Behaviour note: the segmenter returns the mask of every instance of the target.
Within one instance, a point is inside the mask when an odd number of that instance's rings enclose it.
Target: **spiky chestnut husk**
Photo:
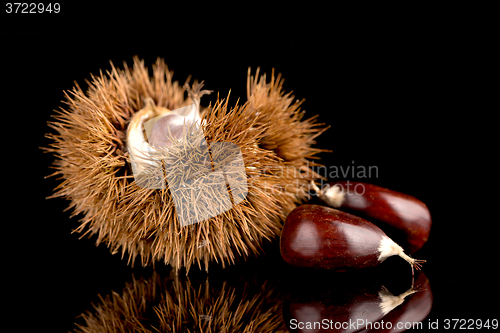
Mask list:
[[[204,281],[191,281],[188,277],[181,279],[178,275],[174,275],[169,278],[163,278],[155,272],[150,279],[134,278],[132,282],[126,284],[123,292],[100,297],[100,303],[94,306],[94,311],[81,314],[84,323],[79,323],[75,332],[88,333],[103,332],[187,332],[224,332],[228,333],[237,332],[247,333],[258,332],[287,332],[281,313],[281,296],[279,291],[271,286],[267,281],[263,283],[257,283],[246,281],[241,285],[226,281],[217,284],[208,279]]]
[[[66,107],[58,111],[49,126],[56,131],[46,136],[54,141],[46,150],[56,155],[54,175],[62,180],[51,197],[69,198],[73,216],[81,216],[81,225],[75,230],[83,235],[97,235],[96,244],[107,244],[112,253],[128,254],[128,262],[133,263],[138,256],[144,266],[161,260],[177,269],[195,264],[208,270],[209,263],[215,261],[224,265],[261,252],[263,241],[275,239],[279,234],[286,215],[305,199],[309,182],[320,178],[308,167],[315,164],[308,161],[322,150],[313,148],[314,138],[324,130],[314,119],[303,121],[299,103],[282,89],[283,80],[273,74],[269,83],[265,77],[247,76],[248,103],[229,107],[228,100],[219,100],[202,112],[203,130],[208,142],[230,142],[239,145],[244,160],[248,189],[246,200],[217,216],[196,224],[181,227],[175,212],[173,200],[168,188],[160,190],[145,189],[137,185],[132,174],[130,157],[127,151],[126,133],[130,120],[144,105],[144,101],[150,98],[157,106],[173,110],[196,102],[185,96],[185,89],[174,81],[164,62],[159,59],[153,67],[152,78],[143,62],[136,57],[132,68],[119,69],[111,64],[111,71],[92,78],[86,93],[77,85],[66,96]]]

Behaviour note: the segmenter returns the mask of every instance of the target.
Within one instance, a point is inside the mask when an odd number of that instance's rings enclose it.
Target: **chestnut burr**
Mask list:
[[[411,253],[417,251],[427,242],[432,224],[431,217],[429,210],[423,202],[412,196],[371,184],[353,181],[338,181],[329,184],[321,190],[314,186],[321,201],[334,208],[347,209],[357,215],[359,213],[368,218],[373,222],[379,221],[387,224],[405,233],[407,245],[406,246]]]
[[[292,266],[316,268],[343,271],[377,266],[387,258],[394,255],[398,255],[407,261],[412,266],[412,274],[414,268],[419,269],[423,260],[414,259],[405,254],[402,248],[392,240],[379,228],[370,222],[356,216],[326,206],[305,204],[295,208],[288,216],[283,227],[280,242],[280,248],[283,259]]]

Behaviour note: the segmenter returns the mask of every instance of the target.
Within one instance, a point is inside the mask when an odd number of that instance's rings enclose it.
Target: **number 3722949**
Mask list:
[[[485,320],[477,319],[476,320],[472,319],[444,319],[444,329],[492,329],[497,330],[499,325],[498,319],[494,319],[490,320],[490,319]]]
[[[47,4],[41,3],[6,3],[6,13],[11,14],[11,13],[16,14],[33,14],[40,13],[38,14],[45,13],[60,13],[61,8],[59,3],[51,3]]]

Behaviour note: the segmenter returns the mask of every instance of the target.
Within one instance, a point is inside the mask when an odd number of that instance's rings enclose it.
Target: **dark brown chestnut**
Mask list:
[[[305,204],[297,207],[288,215],[282,230],[280,241],[280,248],[283,259],[292,266],[317,268],[343,271],[376,266],[392,255],[398,255],[411,264],[413,273],[413,267],[418,269],[423,261],[414,259],[405,254],[402,248],[392,240],[379,228],[370,222],[356,216],[326,206]]]
[[[335,208],[346,208],[355,213],[359,212],[364,216],[373,219],[372,222],[380,221],[389,225],[401,231],[406,235],[407,247],[412,253],[419,249],[427,242],[432,224],[430,212],[426,205],[421,201],[412,196],[371,184],[353,181],[338,181],[329,184],[320,190],[317,188],[319,198],[328,205]]]

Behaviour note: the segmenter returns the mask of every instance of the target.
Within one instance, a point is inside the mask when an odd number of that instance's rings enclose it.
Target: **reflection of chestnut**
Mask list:
[[[425,275],[421,272],[420,272],[414,284],[415,288],[415,293],[409,297],[400,305],[396,307],[385,316],[383,318],[384,324],[373,324],[371,329],[370,329],[365,332],[402,332],[408,329],[422,329],[423,327],[422,321],[429,315],[433,301],[433,295],[431,290],[429,281]]]
[[[287,309],[283,308],[285,323],[291,332],[319,332],[320,330],[326,332],[353,332],[364,328],[364,326],[357,327],[357,320],[362,320],[366,322],[376,322],[383,317],[383,313],[380,307],[380,298],[377,293],[360,293],[344,299],[342,301],[336,300],[331,303],[312,302],[304,303],[289,303]]]
[[[357,215],[361,214],[369,219],[373,222],[379,221],[396,229],[405,234],[408,249],[412,252],[416,251],[424,245],[428,239],[432,223],[430,213],[426,205],[421,201],[412,196],[371,184],[353,181],[339,181],[331,183],[326,187],[321,190],[317,189],[320,199],[330,206],[342,209],[347,209]]]
[[[301,291],[291,288],[285,297],[283,304],[283,317],[286,325],[291,332],[356,332],[361,330],[372,331],[400,332],[406,330],[410,324],[416,328],[421,321],[429,314],[433,299],[428,280],[423,273],[420,273],[411,288],[398,295],[393,295],[387,288],[376,282],[354,281],[362,283],[358,290],[354,284],[350,284],[348,279],[333,280],[331,284],[326,281],[321,281],[314,287]]]

